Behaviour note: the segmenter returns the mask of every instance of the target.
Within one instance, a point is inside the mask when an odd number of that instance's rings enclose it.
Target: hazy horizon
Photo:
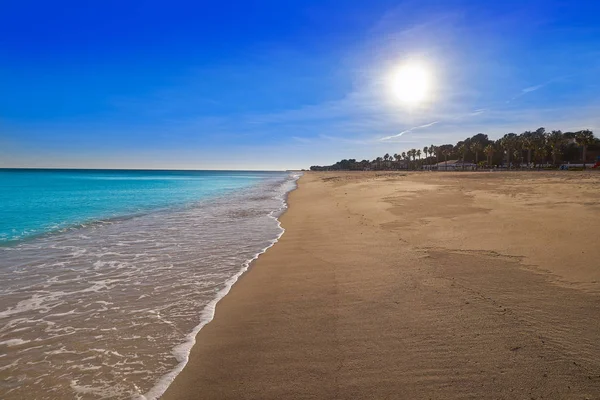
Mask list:
[[[209,4],[189,2],[105,2],[94,7],[74,1],[41,2],[27,1],[5,5],[0,20],[0,168],[148,169],[165,170],[289,170],[329,164],[344,158],[369,159],[434,144],[453,143],[481,132],[492,138],[542,127],[567,131],[600,130],[597,74],[600,70],[600,27],[594,19],[600,12],[599,2],[581,0],[572,2],[533,0],[492,3],[470,0],[382,1],[310,1]],[[427,91],[396,94],[394,73],[406,65],[424,74]]]

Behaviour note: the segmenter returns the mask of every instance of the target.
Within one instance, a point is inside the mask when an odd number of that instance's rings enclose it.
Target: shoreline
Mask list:
[[[181,360],[174,370],[162,376],[150,390],[142,395],[135,397],[140,400],[155,400],[161,398],[169,388],[177,377],[184,369],[188,363],[191,351],[196,343],[196,338],[200,331],[214,319],[217,305],[231,290],[241,277],[249,271],[253,263],[263,254],[277,243],[285,233],[285,230],[281,224],[280,218],[289,209],[288,196],[298,188],[298,182],[301,177],[301,175],[293,180],[294,184],[293,188],[285,192],[281,198],[282,204],[281,208],[271,211],[268,216],[276,221],[280,231],[276,238],[272,239],[270,244],[255,254],[253,258],[246,260],[242,265],[240,271],[233,276],[225,283],[225,287],[217,293],[215,298],[205,306],[201,312],[201,322],[186,336],[188,340],[173,348],[172,353],[184,355],[176,358]]]
[[[592,238],[600,221],[597,213],[598,177],[552,174],[454,174],[338,173],[306,173],[288,197],[288,209],[279,219],[287,234],[258,258],[218,305],[214,319],[199,332],[188,363],[160,399],[381,398],[462,398],[467,392],[478,397],[540,397],[588,395],[600,392],[600,380],[587,377],[600,369],[600,354],[593,344],[600,334],[600,327],[593,315],[600,316],[599,275],[591,263],[600,256]],[[530,230],[532,221],[538,221],[538,230]]]
[[[61,397],[71,396],[151,399],[159,397],[184,365],[196,334],[213,316],[215,303],[223,297],[248,265],[281,237],[283,230],[277,217],[287,209],[286,193],[295,188],[298,173],[267,175],[231,176],[232,180],[195,179],[189,191],[222,193],[184,206],[177,205],[129,218],[116,217],[116,223],[89,224],[73,231],[48,235],[7,248],[1,247],[4,305],[0,313],[7,321],[2,340],[6,366],[3,371],[2,398],[18,398],[23,395]],[[116,188],[124,186],[117,181]]]
[[[24,233],[17,237],[5,239],[1,238],[0,243],[0,247],[9,247],[36,240],[72,232],[77,232],[83,229],[126,221],[143,217],[153,214],[160,214],[176,212],[187,209],[191,207],[199,207],[203,206],[208,202],[218,201],[227,198],[240,189],[239,187],[234,189],[227,189],[220,192],[205,194],[199,199],[178,202],[151,206],[145,206],[140,209],[120,210],[116,213],[109,213],[102,215],[93,215],[80,220],[75,220],[67,222],[58,222],[35,228],[34,233]],[[89,169],[41,169],[41,171],[54,172],[146,172],[225,172],[229,173],[234,172],[246,173],[248,172],[275,173],[279,171],[252,171],[232,170],[228,171],[194,170],[133,170]],[[246,187],[241,190],[247,190],[249,187]],[[284,195],[283,202],[287,201]]]

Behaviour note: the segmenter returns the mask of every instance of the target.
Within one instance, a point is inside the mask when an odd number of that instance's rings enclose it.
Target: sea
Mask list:
[[[213,318],[216,304],[257,257],[275,243],[284,232],[277,219],[286,209],[287,194],[295,188],[299,172],[207,171],[57,170],[4,170],[0,172],[0,399],[124,399],[151,400],[159,397],[185,365],[198,331]]]

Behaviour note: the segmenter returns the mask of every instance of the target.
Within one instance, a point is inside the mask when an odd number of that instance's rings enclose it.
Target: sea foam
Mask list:
[[[39,237],[9,247],[0,247],[0,293],[5,301],[0,312],[0,346],[5,347],[3,375],[8,377],[0,387],[0,397],[7,400],[33,397],[41,399],[72,398],[90,399],[103,398],[154,400],[161,396],[187,362],[198,332],[213,319],[216,305],[256,258],[278,241],[284,231],[277,219],[286,208],[286,194],[295,187],[298,175],[280,174],[258,179],[251,186],[182,206],[121,219],[109,224],[91,224],[87,227]]]

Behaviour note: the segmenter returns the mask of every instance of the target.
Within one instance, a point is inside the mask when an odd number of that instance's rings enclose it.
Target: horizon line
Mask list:
[[[69,167],[0,167],[0,171],[7,170],[29,170],[52,171],[61,170],[66,171],[70,170],[75,171],[163,171],[186,172],[198,172],[202,171],[223,172],[276,172],[301,171],[298,169],[274,169],[270,170],[264,169],[176,169],[154,168],[91,168]]]

